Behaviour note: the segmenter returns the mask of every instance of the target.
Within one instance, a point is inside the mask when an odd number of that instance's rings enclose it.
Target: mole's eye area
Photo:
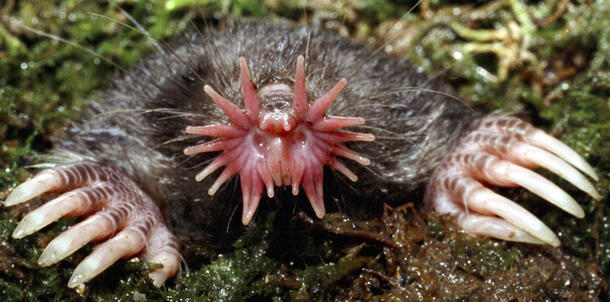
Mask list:
[[[305,86],[304,57],[300,55],[297,60],[294,89],[285,84],[274,83],[262,88],[257,92],[252,82],[246,60],[242,57],[239,61],[244,98],[244,108],[241,108],[223,97],[207,84],[203,89],[228,117],[229,123],[225,124],[198,126],[187,126],[186,133],[218,137],[218,138],[199,145],[186,148],[183,152],[188,155],[210,152],[220,152],[218,156],[199,173],[194,177],[199,182],[221,167],[225,167],[208,191],[210,195],[215,194],[222,184],[236,174],[240,176],[243,206],[242,223],[247,225],[254,214],[265,189],[269,197],[273,197],[275,186],[290,186],[293,194],[298,195],[300,187],[303,188],[317,216],[321,218],[325,215],[323,196],[323,167],[328,166],[338,171],[354,182],[358,177],[336,157],[344,157],[363,165],[369,165],[369,159],[343,146],[342,142],[371,141],[375,139],[372,134],[344,131],[341,128],[364,124],[364,119],[359,117],[344,117],[326,116],[326,111],[347,83],[347,79],[341,79],[325,94],[312,103],[308,102]],[[292,95],[292,102],[285,101],[286,95]],[[259,96],[266,98],[264,102],[259,102]]]

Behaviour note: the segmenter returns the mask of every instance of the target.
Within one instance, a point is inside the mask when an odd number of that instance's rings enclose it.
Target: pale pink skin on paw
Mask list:
[[[345,147],[340,143],[358,141],[374,141],[374,136],[370,134],[345,131],[339,129],[364,124],[364,119],[357,117],[345,117],[325,116],[326,111],[346,84],[346,80],[342,79],[324,95],[310,104],[305,88],[304,57],[298,56],[294,87],[283,84],[276,84],[262,88],[278,93],[292,94],[293,98],[290,108],[268,111],[261,107],[245,58],[239,59],[244,96],[243,109],[225,99],[211,87],[206,85],[203,89],[223,111],[229,120],[227,124],[186,127],[186,133],[218,137],[212,141],[184,149],[186,155],[209,152],[221,152],[218,156],[194,178],[199,182],[221,167],[225,167],[208,191],[210,195],[215,194],[222,184],[236,174],[240,177],[243,205],[242,222],[245,226],[251,221],[265,189],[269,197],[274,197],[274,187],[290,186],[294,195],[298,195],[300,186],[303,188],[317,216],[321,218],[325,215],[323,195],[323,166],[328,166],[340,172],[354,182],[358,177],[337,157],[343,157],[367,166],[370,160]]]
[[[86,216],[87,218],[62,233],[49,243],[42,253],[38,261],[40,265],[47,266],[57,263],[91,241],[102,241],[75,269],[68,284],[69,287],[77,287],[89,281],[118,260],[138,256],[145,262],[160,263],[164,266],[149,273],[155,285],[160,286],[180,268],[181,258],[177,241],[175,237],[166,226],[157,205],[127,176],[114,168],[89,162],[84,162],[45,170],[14,189],[5,202],[5,206],[12,206],[49,192],[63,192],[60,196],[48,202],[26,215],[13,232],[13,237],[17,239],[27,236],[64,217],[73,217]]]
[[[597,180],[597,176],[591,166],[565,144],[520,119],[512,117],[486,117],[471,132],[466,135],[445,159],[442,165],[436,169],[429,182],[426,191],[426,205],[441,214],[448,214],[456,217],[457,223],[467,232],[506,240],[558,246],[560,242],[556,235],[541,221],[521,206],[489,189],[487,185],[506,187],[523,187],[565,211],[577,217],[584,217],[584,212],[572,197],[547,179],[530,170],[540,166],[559,175],[595,199],[600,201],[600,196],[592,184],[578,170]]]

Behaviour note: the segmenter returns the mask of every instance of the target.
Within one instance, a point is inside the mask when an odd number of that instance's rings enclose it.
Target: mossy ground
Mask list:
[[[474,300],[492,297],[532,300],[543,299],[609,300],[606,282],[610,276],[610,211],[607,205],[610,180],[610,4],[607,0],[587,1],[546,0],[525,2],[510,0],[485,2],[423,1],[413,9],[416,1],[318,1],[254,0],[96,1],[5,1],[0,8],[0,191],[5,191],[30,176],[30,166],[50,147],[48,137],[68,125],[95,91],[102,89],[114,75],[154,49],[154,44],[141,32],[120,24],[135,25],[127,17],[132,16],[154,38],[164,42],[195,26],[217,26],[239,17],[284,18],[307,24],[318,24],[393,55],[409,57],[416,65],[451,82],[463,101],[481,110],[515,112],[555,135],[587,158],[601,176],[596,186],[604,198],[599,204],[553,175],[545,174],[574,195],[586,211],[586,219],[576,219],[547,206],[521,189],[504,192],[521,202],[558,233],[563,245],[558,249],[472,238],[457,231],[449,220],[429,216],[417,207],[387,208],[379,219],[359,223],[356,231],[347,228],[353,221],[336,213],[317,223],[304,215],[278,215],[273,212],[258,216],[234,245],[234,250],[220,255],[201,247],[188,247],[190,271],[158,291],[146,278],[146,264],[122,261],[90,283],[81,295],[65,287],[68,276],[87,251],[80,252],[52,268],[40,268],[35,264],[42,247],[73,221],[63,221],[21,241],[9,238],[17,220],[35,204],[0,212],[0,295],[6,301],[87,300],[240,300],[259,297],[301,300],[336,298],[412,298],[437,296],[447,300]]]

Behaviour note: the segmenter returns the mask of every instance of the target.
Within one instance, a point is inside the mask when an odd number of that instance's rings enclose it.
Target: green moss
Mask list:
[[[255,248],[248,249],[239,249],[228,255],[221,255],[210,264],[198,270],[191,272],[183,278],[179,279],[175,287],[167,291],[167,299],[177,300],[183,297],[203,297],[215,301],[242,301],[257,294],[257,289],[249,286],[257,280],[263,279],[270,269],[275,267],[272,260],[266,257],[264,250]]]
[[[242,301],[257,294],[257,289],[249,286],[254,282],[263,279],[268,275],[277,271],[277,265],[266,255],[269,244],[270,235],[275,219],[275,215],[271,213],[262,224],[256,221],[248,227],[244,233],[235,243],[235,251],[227,254],[221,254],[210,263],[187,273],[184,277],[178,280],[175,287],[166,291],[166,298],[172,300],[178,300],[183,297],[205,297],[213,301]]]
[[[463,270],[468,273],[485,278],[498,273],[512,268],[516,266],[523,256],[519,249],[504,242],[484,240],[467,240],[469,241],[458,240],[455,247],[456,253],[456,257],[455,262],[456,268]]]

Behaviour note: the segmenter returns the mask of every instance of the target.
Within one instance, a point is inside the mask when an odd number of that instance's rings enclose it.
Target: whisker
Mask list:
[[[412,6],[400,19],[381,36],[381,40],[383,40],[395,27],[398,24],[405,19],[408,15],[412,13],[415,8],[419,6],[423,0],[420,0]],[[395,41],[395,39],[393,39],[387,41],[374,51],[371,55],[371,56],[378,53],[378,52],[384,48],[389,44]],[[399,37],[395,38],[398,39],[398,38]]]
[[[67,44],[82,50],[94,56],[95,57],[100,59],[123,72],[126,72],[126,69],[125,69],[116,63],[109,59],[99,54],[92,49],[88,48],[77,43],[63,38],[57,35],[52,34],[41,31],[24,24],[22,21],[16,18],[11,18],[11,21],[14,22],[18,26],[28,31],[41,36]]]
[[[180,136],[163,142],[156,146],[158,147],[169,144],[183,141],[195,138],[201,136],[195,135],[183,135],[185,136]]]
[[[180,154],[173,158],[173,159],[177,161],[181,166],[191,160],[194,155],[190,155]],[[196,168],[199,168],[199,164],[200,165],[206,164],[212,160],[213,159],[208,159],[202,163],[198,163]],[[192,170],[195,168],[193,167],[189,167],[186,169]]]
[[[307,39],[305,53],[305,62],[307,62],[307,60],[309,57],[309,51],[311,42],[311,38],[312,34],[311,29],[308,29]]]
[[[292,196],[294,195],[290,194],[292,200],[291,201],[293,205],[292,215],[295,215],[298,207],[300,198],[298,198],[299,196],[300,195],[303,194],[300,189],[299,195],[296,196]],[[274,199],[278,204],[280,201],[276,194],[274,197]]]
[[[457,61],[453,61],[450,65],[440,70],[434,74],[430,75],[421,85],[422,86],[426,86],[432,82],[436,80],[442,75],[447,73],[450,69],[452,67],[457,63]]]
[[[389,90],[383,93],[375,95],[372,95],[368,98],[372,99],[379,98],[393,93],[402,92],[410,92],[412,91],[417,92],[422,91],[420,92],[425,92],[443,95],[448,97],[459,102],[467,107],[474,112],[474,109],[462,99],[449,93],[439,90],[421,87],[413,86],[408,86],[400,88],[397,89]]]
[[[151,35],[149,33],[139,22],[123,9],[120,6],[119,9],[123,15],[127,17],[129,21],[131,21],[137,28],[137,29],[147,37],[151,37]],[[162,51],[163,49],[157,44],[159,43],[154,43],[154,44],[158,51]]]
[[[345,201],[343,197],[342,190],[333,188],[340,188],[347,187],[351,190],[354,190],[353,182],[349,181],[343,176],[335,170],[331,168],[330,172],[332,173],[333,191],[336,191],[337,196],[330,194],[329,198],[331,198],[335,204],[339,212],[343,214],[342,205],[345,205]],[[339,182],[342,183],[341,186],[335,186],[334,184]]]
[[[232,210],[228,220],[227,223],[225,232],[228,233],[229,233],[231,223],[239,205],[240,204],[236,203]]]
[[[384,183],[384,178],[380,175],[378,171],[376,171],[370,166],[363,166],[363,168],[372,174],[379,182],[380,183]],[[356,189],[352,187],[354,190]]]
[[[371,103],[366,103],[368,104],[363,104],[352,106],[345,109],[355,109],[371,107],[374,108],[380,108],[399,109],[407,109],[410,107],[409,106],[402,104],[395,104],[391,105],[387,104]]]
[[[382,136],[376,136],[376,141],[379,140],[403,140],[408,141],[415,144],[416,143],[412,140],[408,138],[403,137],[403,136],[398,137]],[[422,136],[424,135],[419,135]]]
[[[197,33],[200,37],[201,37],[205,36],[203,34],[192,20],[193,19],[189,20],[189,22],[193,28]],[[207,26],[207,22],[206,20],[206,24]]]
[[[113,21],[125,27],[139,32],[142,34],[155,44],[157,48],[158,48],[165,52],[169,52],[172,55],[182,63],[203,83],[205,82],[203,78],[192,66],[187,63],[166,43],[160,41],[151,36],[148,32],[142,29],[142,31],[139,27],[135,27],[119,20],[106,16],[91,12],[88,13],[98,17]],[[130,20],[134,19],[121,9],[121,13]]]
[[[409,140],[409,137],[404,136],[396,132],[383,128],[364,124],[366,125],[361,125],[357,127],[360,128],[372,130],[376,130],[381,132],[385,132],[393,135],[397,138],[401,138],[407,140]],[[376,135],[377,139],[378,138],[383,136],[380,136]],[[387,137],[390,138],[392,137]]]
[[[210,163],[216,157],[211,157],[211,158],[204,161],[198,161],[195,165],[187,167],[188,170],[197,170]],[[182,156],[187,157],[187,160],[195,156],[196,155],[184,155]],[[185,160],[183,163],[186,162]],[[216,173],[215,171],[214,173]]]
[[[165,117],[162,119],[171,118],[186,117],[199,118],[203,118],[207,117],[207,115],[195,113],[188,112],[178,111],[172,108],[143,109],[137,109],[120,109],[97,113],[91,118],[103,118],[107,115],[114,115],[120,113],[130,113],[130,112],[134,113],[131,117],[152,113],[163,113],[174,114],[170,117]]]
[[[402,16],[395,24],[385,31],[385,33],[379,38],[382,42],[386,36],[391,32],[393,28],[413,12],[419,5],[423,0],[420,0],[416,3],[404,14]],[[381,50],[383,49],[389,44],[393,42],[400,37],[396,37],[395,39],[388,40],[379,47],[373,51],[370,55],[363,59],[361,63],[359,64],[363,64],[367,62],[375,55]],[[347,75],[346,78],[352,78],[358,71],[359,73],[359,69],[354,69],[351,74]]]

